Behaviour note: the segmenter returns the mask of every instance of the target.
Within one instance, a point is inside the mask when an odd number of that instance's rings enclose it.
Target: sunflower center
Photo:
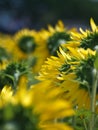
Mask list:
[[[56,50],[57,51],[59,47],[59,45],[66,43],[66,41],[72,40],[70,39],[70,35],[68,33],[64,32],[57,32],[55,33],[54,34],[54,35],[49,37],[47,41],[48,48],[51,55],[53,55],[57,56]]]
[[[34,38],[30,36],[26,36],[20,39],[18,44],[20,49],[22,50],[20,51],[23,51],[25,53],[31,53],[35,50],[36,44]]]
[[[85,49],[89,48],[94,50],[96,45],[98,45],[98,33],[97,32],[93,33],[88,34],[88,36],[87,37],[82,39],[80,43],[80,47],[85,48]]]

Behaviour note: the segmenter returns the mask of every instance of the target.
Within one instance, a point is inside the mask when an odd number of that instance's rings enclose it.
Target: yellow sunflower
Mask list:
[[[22,77],[26,77],[28,80],[28,76],[30,69],[29,71],[28,65],[27,67],[24,63],[20,62],[10,62],[10,63],[2,67],[2,69],[0,71],[0,90],[4,87],[2,86],[9,85],[14,89],[16,90],[17,88],[18,83],[19,85],[20,80]]]
[[[68,99],[80,108],[84,107],[85,108],[90,109],[91,105],[91,97],[90,97],[92,92],[93,82],[93,77],[94,65],[96,52],[89,49],[85,50],[82,48],[78,49],[75,49],[68,47],[69,50],[72,55],[71,60],[70,59],[69,64],[63,64],[61,68],[59,70],[65,75],[62,75],[62,76],[64,80],[61,84],[60,86],[64,89],[65,93],[64,97]],[[97,99],[96,100],[97,102]]]
[[[69,29],[66,28],[64,24],[60,19],[57,24],[56,23],[55,27],[53,27],[50,25],[48,25],[48,29],[47,30],[45,29],[40,30],[39,35],[40,33],[41,38],[43,39],[43,43],[45,43],[47,48],[49,52],[49,56],[52,55],[57,55],[57,53],[56,52],[61,44],[65,44],[68,42],[66,41],[71,41],[72,40],[71,37],[71,32],[77,32],[77,30],[75,28]]]
[[[72,101],[74,105],[78,105],[78,107],[83,107],[90,108],[90,98],[89,91],[91,94],[93,82],[93,77],[94,63],[95,59],[96,51],[92,51],[91,49],[84,50],[83,48],[74,48],[68,47],[66,48],[70,51],[67,53],[66,53],[61,49],[60,48],[60,53],[58,53],[58,57],[53,57],[53,56],[46,61],[44,65],[43,65],[38,77],[39,80],[44,80],[48,79],[51,80],[52,83],[62,88],[63,92],[64,93],[60,95]],[[79,96],[80,95],[82,96]]]
[[[93,19],[91,17],[90,22],[91,29],[86,29],[84,32],[82,28],[80,28],[80,32],[74,32],[76,33],[72,32],[71,34],[71,38],[73,39],[74,42],[73,43],[74,45],[76,41],[77,42],[77,46],[79,47],[86,48],[84,49],[90,48],[94,50],[95,48],[98,44],[98,27],[95,23]]]
[[[46,130],[51,130],[49,129],[56,130],[60,129],[63,130],[72,130],[72,128],[64,122],[60,122],[59,119],[69,117],[75,114],[72,108],[70,103],[59,98],[57,98],[58,95],[60,91],[60,89],[49,89],[50,81],[46,81],[40,83],[35,86],[33,86],[29,89],[27,89],[24,85],[20,86],[16,93],[12,93],[12,89],[11,91],[10,88],[4,87],[0,95],[0,112],[2,111],[0,118],[0,120],[4,121],[1,123],[0,124],[0,128],[2,128],[2,129],[6,127],[9,128],[9,126],[13,127],[13,129],[18,128],[16,129],[33,130],[31,129],[37,130],[41,130],[39,129]],[[7,96],[9,100],[6,99]]]
[[[25,59],[28,64],[29,64],[33,67],[33,71],[36,72],[38,72],[40,68],[40,67],[43,63],[46,57],[48,52],[47,51],[44,44],[43,45],[40,39],[40,37],[37,31],[28,29],[23,29],[17,32],[16,33],[13,38],[14,38],[15,43],[15,47],[13,51],[14,53],[15,59],[20,60],[21,60]]]

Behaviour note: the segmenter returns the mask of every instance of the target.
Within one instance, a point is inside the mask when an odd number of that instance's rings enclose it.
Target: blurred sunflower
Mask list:
[[[93,80],[93,76],[94,64],[96,55],[96,51],[92,51],[91,49],[84,50],[83,48],[75,48],[67,47],[67,48],[69,51],[69,53],[65,53],[64,50],[60,49],[60,53],[58,53],[58,57],[53,57],[52,55],[50,59],[49,57],[48,59],[42,67],[42,68],[39,74],[38,79],[40,80],[44,80],[48,79],[51,80],[52,83],[62,88],[63,92],[64,93],[60,96],[63,96],[63,98],[66,98],[71,101],[74,105],[78,105],[78,107],[83,107],[90,108],[90,93],[92,92]],[[81,96],[81,97],[79,96],[80,94]],[[81,100],[82,98],[82,102]]]
[[[29,89],[26,88],[26,86],[19,86],[19,88],[16,93],[13,94],[13,91],[9,88],[6,86],[3,88],[0,94],[0,128],[5,129],[7,130],[12,128],[12,130],[33,130],[31,129],[37,130],[41,130],[39,129],[46,130],[51,130],[49,129],[56,130],[60,129],[63,130],[72,130],[72,129],[68,124],[64,122],[60,122],[59,119],[64,118],[66,118],[72,116],[74,113],[70,103],[61,99],[57,98],[57,96],[60,91],[60,89],[49,89],[50,81],[47,81],[36,84],[36,86],[33,86]],[[5,98],[8,97],[7,99]],[[9,99],[11,100],[6,100]]]
[[[65,44],[68,42],[66,41],[71,41],[72,40],[71,37],[71,32],[77,32],[76,28],[73,28],[69,30],[66,28],[65,28],[64,24],[60,19],[57,24],[56,23],[55,27],[53,27],[50,25],[48,25],[48,30],[44,29],[43,28],[40,32],[40,35],[43,40],[43,43],[46,43],[46,49],[47,47],[49,52],[49,56],[52,55],[56,55],[57,57],[57,50],[58,50],[60,45]]]
[[[18,32],[16,32],[16,33],[13,38],[14,38],[15,43],[15,47],[13,51],[15,58],[15,59],[20,60],[27,60],[25,61],[29,63],[27,64],[31,64],[29,65],[32,66],[34,72],[38,72],[46,57],[48,52],[47,51],[45,48],[45,45],[43,44],[42,43],[39,36],[37,31],[33,30],[25,29],[23,29]]]
[[[71,35],[73,36],[71,36],[74,42],[73,43],[77,42],[77,46],[80,47],[84,48],[85,49],[89,48],[94,50],[95,48],[98,44],[98,28],[93,19],[91,17],[90,21],[91,31],[90,29],[85,31],[82,31],[84,30],[80,28],[80,32],[74,32],[76,33],[72,32]]]
[[[2,86],[9,85],[14,89],[16,90],[17,88],[18,83],[20,82],[20,78],[25,76],[26,77],[28,78],[27,74],[29,73],[29,69],[27,65],[26,65],[22,62],[10,62],[10,63],[5,66],[5,67],[0,70],[0,89],[1,89],[4,87]]]

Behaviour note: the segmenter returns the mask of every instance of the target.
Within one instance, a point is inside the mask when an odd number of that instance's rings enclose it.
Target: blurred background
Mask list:
[[[42,28],[46,28],[48,24],[50,24],[55,25],[60,18],[68,28],[73,27],[77,27],[77,28],[81,26],[83,28],[89,27],[89,20],[91,16],[94,20],[97,25],[98,23],[98,0],[0,0],[0,32],[9,33],[13,33],[17,31],[22,28],[27,28],[25,27],[36,29],[38,30]]]

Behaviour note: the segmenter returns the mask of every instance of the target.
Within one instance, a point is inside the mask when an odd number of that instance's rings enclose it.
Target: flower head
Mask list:
[[[70,33],[72,34],[72,38],[75,44],[76,41],[78,43],[77,46],[80,47],[84,48],[85,49],[89,48],[94,50],[95,48],[98,44],[98,28],[93,19],[91,18],[90,20],[91,30],[82,31],[84,30],[80,28],[80,32],[74,33],[75,32]]]
[[[58,57],[53,57],[53,56],[48,59],[42,67],[38,77],[40,80],[44,80],[48,79],[52,81],[51,82],[57,86],[61,87],[63,91],[62,92],[61,96],[68,99],[72,101],[74,105],[78,105],[78,107],[84,107],[89,108],[90,106],[90,96],[89,92],[93,91],[92,90],[93,78],[94,63],[96,55],[96,51],[94,51],[90,49],[85,50],[82,48],[75,48],[67,47],[68,51],[68,53],[64,52],[64,50],[60,49],[60,53],[58,53]],[[82,97],[82,101],[81,103],[81,98]],[[81,95],[81,96],[80,98],[79,95]]]
[[[76,32],[76,30],[77,29],[73,28],[69,30],[66,28],[65,28],[64,24],[60,19],[57,24],[56,23],[55,27],[53,27],[50,25],[48,25],[48,30],[42,29],[40,32],[41,37],[43,40],[43,42],[45,42],[47,47],[49,51],[49,55],[52,55],[57,56],[57,50],[59,50],[59,46],[63,44],[65,44],[68,42],[66,41],[71,41],[72,40],[71,37],[71,31],[74,32]]]
[[[41,66],[46,58],[47,54],[47,50],[45,50],[45,47],[43,43],[42,45],[42,41],[40,39],[39,33],[37,31],[28,29],[23,29],[21,30],[15,34],[13,38],[14,38],[15,45],[15,49],[13,50],[14,54],[14,58],[18,60],[26,60],[28,63],[32,68],[34,73],[37,73],[39,70]]]

